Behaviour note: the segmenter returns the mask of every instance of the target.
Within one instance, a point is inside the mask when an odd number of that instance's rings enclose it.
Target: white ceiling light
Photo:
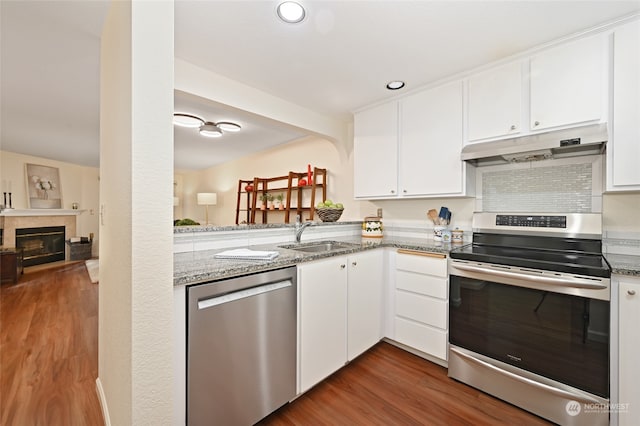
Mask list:
[[[288,23],[297,23],[302,21],[305,17],[306,13],[304,7],[300,4],[296,2],[292,1],[286,1],[279,4],[277,8],[277,13],[281,20]]]
[[[210,121],[206,121],[199,117],[192,114],[182,113],[174,113],[173,123],[178,126],[194,128],[199,128],[199,132],[202,136],[215,138],[223,136],[223,132],[239,132],[242,127],[236,123],[227,121],[216,123]]]
[[[237,132],[241,130],[241,126],[238,124],[231,122],[218,122],[217,125],[218,128],[224,131],[231,132]]]
[[[387,83],[386,88],[390,90],[398,90],[404,87],[405,85],[406,84],[402,81],[398,80],[394,81],[389,81],[391,82]]]
[[[201,126],[199,131],[202,136],[215,138],[213,137],[221,137],[222,135],[222,131],[215,123],[211,122],[206,122]]]
[[[205,122],[204,120],[196,116],[191,114],[181,113],[174,113],[173,120],[173,124],[178,126],[192,128],[196,128],[202,126]]]

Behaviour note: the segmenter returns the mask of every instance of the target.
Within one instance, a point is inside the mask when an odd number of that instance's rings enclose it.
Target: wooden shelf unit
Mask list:
[[[315,204],[320,201],[324,202],[326,198],[326,187],[327,169],[314,168],[311,181],[304,186],[298,186],[299,180],[303,179],[307,180],[307,172],[290,172],[284,176],[266,178],[256,177],[252,180],[239,180],[236,213],[236,224],[240,224],[240,217],[243,213],[243,220],[250,224],[255,224],[258,218],[262,221],[257,223],[268,223],[269,213],[282,212],[284,215],[284,223],[290,223],[291,220],[295,220],[296,215],[301,215],[302,220],[313,220],[315,211]],[[262,195],[275,192],[284,193],[284,210],[261,210],[258,200]],[[310,206],[303,206],[303,194],[305,190],[310,192]],[[247,192],[244,188],[248,185],[253,185],[253,190]],[[303,217],[304,212],[309,212],[308,219]]]

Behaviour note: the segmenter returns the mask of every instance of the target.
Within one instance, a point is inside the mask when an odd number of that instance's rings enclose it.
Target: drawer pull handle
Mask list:
[[[427,257],[438,258],[442,259],[446,258],[446,254],[440,253],[424,252],[415,250],[403,249],[399,249],[398,248],[397,253],[404,254],[414,255]]]
[[[634,290],[627,290],[627,294],[631,296],[634,296],[636,293],[636,291]]]

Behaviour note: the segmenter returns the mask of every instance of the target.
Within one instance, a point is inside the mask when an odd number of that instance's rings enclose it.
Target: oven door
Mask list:
[[[452,259],[450,265],[449,339],[451,345],[518,368],[603,398],[609,398],[609,319],[610,279],[565,275],[551,272]]]

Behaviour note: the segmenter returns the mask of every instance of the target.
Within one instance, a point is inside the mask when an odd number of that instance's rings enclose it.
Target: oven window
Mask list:
[[[450,343],[458,346],[608,399],[609,392],[609,302],[489,282],[451,275],[450,280]]]

